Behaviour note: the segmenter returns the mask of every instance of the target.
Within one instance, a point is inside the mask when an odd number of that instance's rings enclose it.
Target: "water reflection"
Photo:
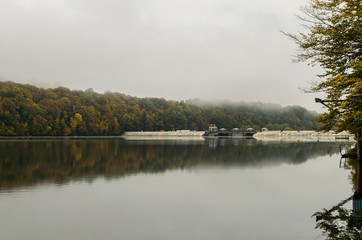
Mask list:
[[[339,145],[335,143],[322,142],[306,143],[262,143],[255,140],[230,140],[190,141],[126,141],[118,139],[99,140],[55,140],[33,141],[0,141],[0,190],[4,190],[46,182],[62,184],[71,180],[84,179],[91,181],[96,177],[115,178],[129,174],[140,172],[154,173],[172,169],[186,169],[197,166],[207,166],[211,165],[224,166],[252,167],[252,168],[285,164],[299,164],[318,156],[331,155],[339,151]]]
[[[347,160],[345,161],[344,168],[351,170],[350,177],[353,184],[354,194],[329,209],[324,209],[313,214],[316,218],[316,228],[323,230],[323,235],[327,237],[327,239],[348,239],[355,240],[362,239],[362,194],[361,187],[362,159],[356,158],[357,155],[355,151],[357,149],[351,149],[345,153],[341,152],[342,156],[346,156]],[[352,208],[348,207],[347,203],[349,203],[352,202]]]
[[[361,226],[362,228],[362,202],[361,197],[354,194],[336,205],[329,209],[324,209],[321,211],[317,212],[312,216],[316,217],[316,227],[322,230],[324,235],[329,239],[351,239],[355,240],[362,239]],[[352,200],[353,208],[351,209],[344,205]]]

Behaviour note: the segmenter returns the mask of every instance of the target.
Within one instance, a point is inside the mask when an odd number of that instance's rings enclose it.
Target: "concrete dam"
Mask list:
[[[327,132],[318,132],[311,130],[302,130],[298,131],[268,131],[258,132],[253,135],[253,139],[264,141],[328,141],[354,141],[354,135],[347,132],[342,132],[337,134],[333,131]],[[127,140],[192,140],[204,140],[203,134],[205,134],[205,131],[181,130],[175,131],[141,131],[125,132],[121,137]]]
[[[141,139],[139,140],[150,139],[184,139],[182,138],[189,139],[198,139],[202,140],[205,139],[201,136],[206,132],[204,131],[180,130],[176,130],[178,131],[144,131],[130,132],[126,132],[121,136],[129,140],[134,140]]]

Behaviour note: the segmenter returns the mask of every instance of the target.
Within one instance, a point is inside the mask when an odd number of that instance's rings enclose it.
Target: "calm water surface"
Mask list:
[[[339,167],[339,143],[301,143],[261,142],[253,140],[173,141],[127,141],[111,139],[102,140],[0,141],[0,239],[37,239],[166,239],[324,239],[319,230],[315,230],[315,219],[311,215],[324,208],[330,208],[353,193],[349,171]]]

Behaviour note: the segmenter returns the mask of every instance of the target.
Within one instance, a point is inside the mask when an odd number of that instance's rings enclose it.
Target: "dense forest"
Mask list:
[[[160,98],[138,98],[119,93],[109,92],[102,94],[97,93],[90,89],[83,91],[60,87],[53,89],[45,89],[19,83],[9,82],[0,82],[0,136],[58,136],[81,135],[87,136],[106,135],[119,135],[126,131],[152,131],[186,129],[205,130],[211,122],[227,129],[237,127],[243,129],[252,127],[258,131],[262,126],[272,130],[290,130],[311,129],[316,123],[314,118],[316,114],[298,106],[282,107],[277,105],[257,103],[253,104],[247,103],[234,103],[230,102],[216,103],[204,102],[196,100],[184,101],[173,101]]]

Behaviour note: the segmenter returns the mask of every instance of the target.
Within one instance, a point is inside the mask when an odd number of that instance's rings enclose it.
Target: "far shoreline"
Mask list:
[[[202,135],[205,131],[182,131],[140,131],[126,132],[121,135],[105,136],[0,136],[0,141],[23,141],[30,140],[28,141],[45,140],[110,140],[114,139],[127,141],[148,140],[163,140],[167,141],[176,140],[207,140]],[[312,141],[345,142],[355,142],[354,135],[346,132],[339,133],[337,134],[332,131],[328,132],[318,132],[311,130],[302,130],[298,131],[271,131],[257,132],[254,136],[250,138],[258,141],[269,142],[280,141],[284,142],[295,141],[305,142]],[[212,140],[224,139],[226,138],[215,138]],[[228,138],[233,140],[244,138]]]
[[[0,136],[0,141],[3,140],[68,140],[87,139],[123,139],[125,138],[121,136],[123,135],[119,135],[115,136]]]

